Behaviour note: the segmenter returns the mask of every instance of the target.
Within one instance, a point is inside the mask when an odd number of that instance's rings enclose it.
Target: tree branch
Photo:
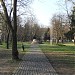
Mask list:
[[[5,19],[7,24],[12,31],[13,31],[13,28],[9,17],[7,12],[7,8],[6,8],[4,0],[0,0],[1,2],[1,4],[3,8]]]

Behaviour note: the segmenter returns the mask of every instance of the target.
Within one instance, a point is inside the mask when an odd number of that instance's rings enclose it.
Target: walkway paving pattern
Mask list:
[[[19,66],[16,71],[14,71],[13,75],[58,75],[51,65],[46,57],[43,53],[38,46],[38,44],[34,45],[31,46],[31,47],[25,55],[24,54],[23,60],[19,65]]]

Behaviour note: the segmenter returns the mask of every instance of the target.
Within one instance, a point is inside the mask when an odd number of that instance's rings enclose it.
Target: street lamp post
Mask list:
[[[2,35],[2,24],[0,22],[0,44],[2,44],[2,37],[1,39]]]
[[[75,8],[74,6],[72,13],[71,24],[72,30],[74,28],[75,30]]]
[[[75,33],[73,34],[74,38],[74,46],[75,44]]]
[[[1,43],[1,39],[2,33],[0,29],[0,44],[3,44]]]
[[[72,15],[71,22],[72,28],[70,29],[75,30],[75,7],[73,7]],[[73,35],[74,37],[74,45],[75,43],[75,31]]]
[[[52,45],[53,39],[52,34],[52,30],[53,30],[51,25],[50,32],[50,45]]]

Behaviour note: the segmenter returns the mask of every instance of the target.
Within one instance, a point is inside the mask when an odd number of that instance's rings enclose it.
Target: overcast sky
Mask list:
[[[37,18],[39,23],[44,25],[47,26],[49,25],[50,21],[50,19],[55,12],[57,12],[57,8],[58,8],[56,1],[58,0],[34,0],[33,4],[32,5],[33,11],[34,9],[34,14],[36,15],[36,19]]]
[[[61,1],[59,0],[34,0],[34,1],[32,5],[33,10],[35,15],[36,15],[36,19],[37,18],[39,23],[43,25],[48,26],[50,25],[50,20],[53,15],[54,14],[58,12],[59,12],[60,8],[59,4],[58,6],[58,1]],[[64,0],[60,0],[62,1]],[[62,13],[62,10],[61,11]]]

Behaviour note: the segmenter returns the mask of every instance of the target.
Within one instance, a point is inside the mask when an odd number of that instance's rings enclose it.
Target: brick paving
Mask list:
[[[31,47],[28,51],[28,53],[27,51],[23,58],[23,61],[20,63],[18,68],[14,71],[12,75],[58,75],[51,65],[46,57],[38,46],[38,44],[34,44],[36,45],[31,45]]]

